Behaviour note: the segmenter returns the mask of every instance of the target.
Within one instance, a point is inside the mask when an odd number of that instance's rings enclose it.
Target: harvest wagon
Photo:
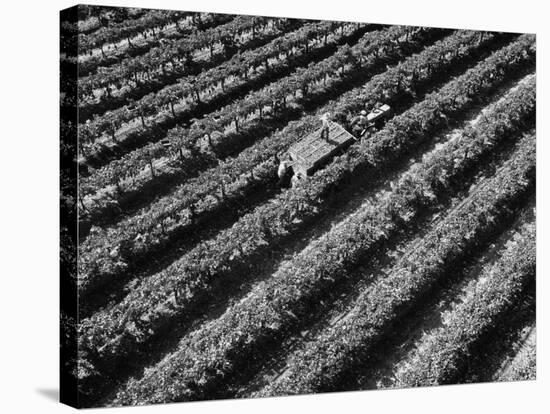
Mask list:
[[[288,153],[290,161],[289,165],[292,169],[291,175],[294,175],[296,179],[302,179],[311,175],[329,161],[337,153],[342,152],[360,137],[364,136],[366,132],[373,132],[381,127],[393,113],[392,108],[387,104],[376,104],[372,111],[364,116],[363,121],[366,125],[361,133],[357,133],[357,138],[349,132],[341,125],[335,122],[330,122],[328,132],[328,139],[322,136],[323,127],[319,128],[305,137],[301,140],[289,148]],[[280,171],[284,171],[283,167]]]
[[[348,132],[339,124],[332,122],[329,127],[328,140],[321,137],[322,128],[319,128],[298,142],[291,146],[288,152],[292,161],[293,170],[295,174],[302,178],[312,174],[329,160],[333,156],[346,148],[356,140],[354,136]]]

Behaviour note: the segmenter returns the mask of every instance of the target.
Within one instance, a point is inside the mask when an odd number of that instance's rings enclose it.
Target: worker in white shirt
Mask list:
[[[329,131],[331,123],[330,116],[330,112],[328,112],[323,114],[320,118],[322,122],[322,125],[321,138],[324,138],[327,142],[329,139]]]

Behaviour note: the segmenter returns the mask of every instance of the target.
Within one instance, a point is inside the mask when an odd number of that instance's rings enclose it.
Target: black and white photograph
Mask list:
[[[542,252],[537,206],[544,184],[537,190],[541,146],[540,51],[543,43],[536,27],[496,29],[491,23],[461,26],[410,18],[327,17],[311,6],[300,13],[260,13],[238,6],[218,9],[186,2],[172,8],[150,2],[57,6],[57,78],[41,81],[57,83],[57,136],[42,137],[59,157],[50,160],[58,181],[56,222],[49,222],[57,236],[55,267],[36,277],[47,278],[57,291],[49,300],[57,317],[55,352],[58,386],[34,391],[64,408],[114,408],[173,404],[183,410],[205,404],[255,401],[255,412],[289,396],[286,410],[293,411],[291,398],[338,398],[343,411],[346,399],[361,398],[363,410],[371,398],[393,400],[397,392],[426,393],[457,390],[493,386],[496,393],[513,395],[514,387],[536,387],[541,377],[541,299],[537,274],[537,247]],[[38,189],[30,212],[46,204]],[[36,330],[33,337],[37,348],[47,343]],[[40,175],[39,167],[28,162],[29,174]],[[36,315],[46,308],[26,301]],[[25,150],[40,152],[29,144]]]
[[[66,388],[61,387],[61,397],[82,407],[131,405],[495,381],[536,379],[535,263],[536,35],[530,34],[161,10],[89,6],[83,5],[61,12],[61,69],[66,78],[67,94],[61,102],[68,143],[63,148],[73,175],[67,178],[68,189],[77,193],[62,206],[72,211],[79,224],[61,233],[77,250],[66,254],[75,267],[64,275],[71,295],[78,295],[78,307],[61,315],[67,330]]]

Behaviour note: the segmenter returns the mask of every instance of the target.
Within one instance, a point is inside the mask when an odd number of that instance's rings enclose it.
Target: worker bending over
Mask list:
[[[361,137],[365,133],[369,126],[369,123],[367,117],[367,112],[363,109],[358,116],[354,118],[350,125],[351,130],[353,134],[357,137]]]
[[[279,180],[278,185],[281,187],[288,188],[291,183],[291,179],[293,175],[292,162],[290,155],[288,155],[288,160],[282,160],[279,165],[277,173]]]

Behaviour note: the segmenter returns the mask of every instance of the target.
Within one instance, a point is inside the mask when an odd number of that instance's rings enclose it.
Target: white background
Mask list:
[[[69,1],[12,1],[2,2],[1,85],[0,91],[2,143],[0,150],[0,173],[2,197],[0,205],[0,274],[1,278],[0,301],[0,412],[67,412],[72,409],[57,403],[58,387],[58,202],[58,69],[58,32],[59,10],[76,4]],[[106,409],[102,412],[169,413],[178,412],[197,413],[315,412],[355,411],[392,412],[500,412],[542,412],[545,399],[544,388],[549,389],[548,342],[544,326],[550,319],[543,298],[550,295],[543,277],[548,275],[548,258],[544,253],[548,246],[548,195],[544,188],[548,181],[548,145],[544,140],[544,91],[549,96],[544,70],[548,73],[548,30],[543,19],[550,14],[542,1],[505,1],[457,0],[452,2],[415,0],[405,1],[341,0],[323,3],[293,0],[257,1],[231,0],[205,0],[189,2],[162,0],[106,1],[109,5],[134,6],[310,18],[526,32],[537,32],[538,66],[538,236],[538,378],[537,382],[451,386],[412,390],[375,391],[267,399],[178,404],[137,408]]]

